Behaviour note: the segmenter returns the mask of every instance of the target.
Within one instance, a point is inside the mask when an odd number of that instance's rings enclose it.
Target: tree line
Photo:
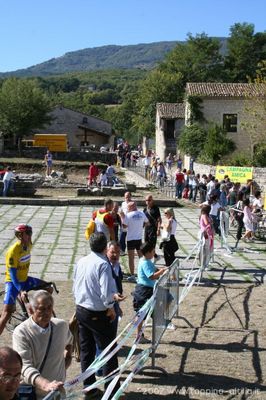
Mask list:
[[[49,120],[48,113],[55,105],[59,104],[98,117],[109,120],[117,134],[127,139],[132,143],[142,136],[153,137],[155,129],[155,111],[157,102],[183,102],[186,82],[245,82],[254,81],[260,75],[265,83],[265,68],[260,67],[266,59],[266,32],[255,32],[254,24],[246,23],[236,23],[230,29],[230,34],[227,40],[227,48],[224,55],[220,50],[221,43],[218,39],[209,37],[204,33],[194,35],[188,34],[186,42],[178,43],[152,71],[145,71],[140,69],[130,70],[113,70],[77,73],[49,77],[29,78],[25,79],[11,78],[0,81],[0,129],[6,136],[15,134],[17,137],[29,134],[33,128],[41,127]]]

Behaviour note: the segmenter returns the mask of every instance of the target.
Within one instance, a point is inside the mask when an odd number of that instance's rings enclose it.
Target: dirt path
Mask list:
[[[164,368],[168,372],[167,377],[155,371],[148,371],[143,375],[137,375],[127,390],[127,400],[152,399],[242,399],[266,399],[266,382],[265,377],[266,355],[266,335],[265,302],[266,294],[265,285],[259,286],[243,284],[238,286],[202,287],[193,288],[180,307],[180,318],[173,321],[178,328],[174,331],[166,331],[156,355],[156,365]],[[71,281],[59,283],[60,294],[56,298],[56,308],[58,316],[69,320],[74,308],[71,292]],[[121,327],[129,321],[133,314],[131,302],[131,292],[134,286],[126,282],[123,286],[128,297],[123,306],[124,312]],[[79,372],[79,364],[74,361],[68,373],[69,379]],[[0,337],[0,344],[10,343],[11,336],[6,332]],[[121,355],[125,356],[129,350],[131,341],[122,350]],[[146,336],[151,338],[151,331],[148,327]],[[144,349],[148,345],[143,345],[139,348]],[[120,357],[120,364],[124,358]],[[128,375],[124,373],[123,378]]]

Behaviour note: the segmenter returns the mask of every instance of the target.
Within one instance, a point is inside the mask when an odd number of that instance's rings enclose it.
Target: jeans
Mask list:
[[[6,180],[4,181],[3,182],[3,191],[2,195],[5,196],[7,196],[9,188],[9,187],[13,187],[14,183],[10,180]]]
[[[180,198],[180,199],[182,198],[182,194],[184,187],[184,183],[176,183],[176,197]]]

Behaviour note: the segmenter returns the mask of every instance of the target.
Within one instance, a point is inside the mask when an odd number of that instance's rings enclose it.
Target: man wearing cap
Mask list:
[[[132,201],[128,203],[128,213],[122,215],[122,223],[126,226],[128,230],[127,235],[127,241],[128,257],[130,274],[131,274],[128,278],[128,282],[136,282],[136,279],[134,275],[135,266],[134,263],[134,253],[136,249],[139,257],[143,256],[142,255],[140,249],[142,243],[143,227],[149,223],[148,219],[145,214],[141,211],[137,210],[136,203]]]

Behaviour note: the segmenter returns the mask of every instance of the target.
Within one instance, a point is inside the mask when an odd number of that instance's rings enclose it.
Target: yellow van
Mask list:
[[[27,140],[29,139],[22,140],[22,145],[26,147],[44,147],[48,149],[49,151],[54,152],[64,152],[68,151],[67,140],[67,134],[35,134],[33,140]]]

